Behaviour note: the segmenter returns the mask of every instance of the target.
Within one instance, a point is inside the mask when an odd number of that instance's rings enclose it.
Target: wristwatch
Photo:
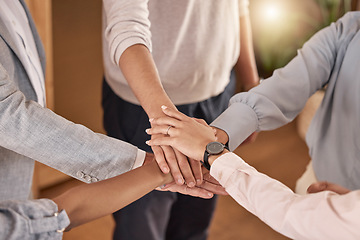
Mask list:
[[[203,161],[201,161],[201,162],[206,169],[210,170],[210,165],[208,161],[209,156],[213,155],[217,155],[223,152],[224,150],[229,148],[225,145],[219,142],[211,142],[207,144],[206,149],[204,153]]]

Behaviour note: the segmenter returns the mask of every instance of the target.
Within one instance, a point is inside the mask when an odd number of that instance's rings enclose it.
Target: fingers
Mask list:
[[[199,187],[215,194],[224,195],[228,195],[228,194],[225,189],[221,185],[212,183],[207,181],[204,181],[202,185],[200,186]]]
[[[151,135],[160,134],[172,136],[176,134],[177,131],[178,130],[173,127],[168,128],[170,127],[168,126],[173,126],[175,125],[170,125],[164,124],[166,125],[154,125],[150,128],[145,130],[147,134]]]
[[[180,170],[175,153],[173,149],[171,147],[167,146],[161,146],[161,147],[163,151],[167,162],[170,169],[172,175],[176,183],[180,185],[184,184],[184,179]]]
[[[154,118],[150,119],[149,120],[153,128],[155,126],[153,125],[158,125],[175,126],[175,127],[180,125],[179,124],[182,122],[177,119],[170,117],[165,116],[165,117]],[[166,134],[165,132],[164,134]]]
[[[187,157],[177,150],[174,149],[175,154],[177,159],[178,164],[181,171],[182,175],[185,179],[185,181],[188,187],[193,187],[196,185],[195,182],[195,178],[194,176],[188,160]]]
[[[162,150],[159,146],[154,145],[153,147],[152,145],[153,154],[154,152],[156,162],[158,163],[159,167],[163,173],[168,174],[170,170],[169,171],[169,167],[165,159],[164,154]]]
[[[316,182],[318,183],[314,183],[309,186],[307,190],[308,193],[315,193],[320,192],[326,190],[327,186],[327,182]]]
[[[208,170],[204,167],[202,166],[203,177],[204,181],[205,183],[205,181],[213,184],[220,185],[220,184],[215,178],[211,176],[209,170]]]
[[[215,194],[225,195],[229,195],[228,194],[226,191],[216,179],[211,176],[209,171],[206,168],[202,167],[203,175],[203,183],[200,187],[212,192]]]
[[[198,161],[193,159],[189,159],[189,162],[194,176],[196,181],[196,185],[198,186],[202,184],[203,180],[203,176],[201,168],[201,163]]]
[[[173,144],[174,142],[172,141],[176,141],[172,138],[171,138],[164,136],[159,136],[159,137],[149,140],[145,142],[146,144],[152,147],[157,146],[170,146],[175,144]]]
[[[209,126],[204,119],[193,118],[195,121],[203,125],[208,126]]]
[[[167,190],[173,192],[178,192],[182,194],[188,195],[201,198],[208,199],[212,198],[214,195],[213,193],[205,189],[197,187],[190,188],[186,185],[168,184],[166,187],[161,189],[162,191]]]
[[[323,191],[332,191],[339,194],[345,194],[351,191],[339,185],[324,181],[322,182],[318,182],[311,185],[309,187],[307,190],[308,193],[315,193]]]
[[[178,119],[179,120],[183,120],[189,117],[184,114],[178,111],[176,111],[163,105],[162,107],[161,105],[162,110],[167,116]]]

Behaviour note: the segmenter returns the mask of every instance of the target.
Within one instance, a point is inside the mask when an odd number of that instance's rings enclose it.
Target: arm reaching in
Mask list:
[[[339,185],[332,183],[327,182],[325,181],[321,181],[323,182],[319,182],[311,184],[307,190],[308,193],[315,193],[325,191],[332,191],[339,194],[346,194],[350,192],[350,190]]]
[[[56,239],[60,239],[64,230],[68,230],[116,211],[131,203],[159,186],[173,181],[171,174],[163,174],[156,163],[153,159],[145,165],[123,174],[109,179],[89,184],[84,184],[69,190],[53,199],[21,200],[14,200],[0,201],[0,239]],[[204,197],[204,193],[198,192],[198,195]],[[191,188],[190,195],[194,193]]]
[[[161,185],[171,182],[172,178],[170,174],[163,174],[154,160],[152,162],[133,170],[123,174],[103,181],[79,186],[69,190],[59,196],[54,198],[53,200],[58,206],[59,210],[65,210],[70,220],[70,224],[67,229],[70,229],[114,212],[126,206]]]
[[[68,230],[72,228],[114,212],[124,207],[138,199],[159,186],[167,184],[174,181],[171,174],[163,174],[158,165],[152,156],[152,154],[148,154],[144,165],[121,175],[102,181],[84,185],[71,189],[52,200],[58,205],[58,210],[65,210],[70,220],[70,224]],[[204,181],[200,187],[189,188],[185,185],[180,186],[175,184],[167,186],[165,190],[174,191],[193,196],[204,198],[212,198],[214,193],[221,194],[227,194],[223,187],[213,181]]]
[[[210,156],[211,174],[239,204],[258,217],[275,230],[293,239],[340,239],[344,236],[348,239],[359,239],[359,226],[358,215],[360,211],[359,201],[360,197],[360,191],[353,191],[343,195],[332,192],[345,189],[327,183],[324,190],[330,190],[302,196],[296,194],[284,184],[261,173],[247,164],[238,156],[225,150],[222,154]],[[164,113],[170,117],[155,119],[154,124],[161,124],[147,131],[151,133],[164,131],[162,124],[168,124],[172,126],[169,132],[169,137],[156,139],[163,144],[169,144],[195,159],[201,158],[207,143],[214,140],[213,130],[184,115],[180,115],[167,108],[163,108]],[[148,144],[157,144],[151,140]]]
[[[172,183],[168,184],[162,188],[157,190],[165,191],[180,192],[178,193],[194,196],[194,197],[209,198],[213,197],[214,194],[223,195],[228,195],[224,187],[222,187],[218,181],[211,176],[209,171],[203,167],[201,169],[203,173],[203,177],[204,179],[202,183],[198,186],[191,188],[190,188],[185,185],[179,185]]]
[[[165,104],[176,111],[175,105],[171,101],[164,90],[159,77],[156,66],[154,62],[151,54],[147,48],[144,45],[138,44],[127,48],[121,56],[119,62],[119,66],[126,79],[147,115],[151,118],[165,116],[160,109],[161,104]],[[198,167],[191,168],[191,167],[187,159],[184,155],[168,146],[153,146],[152,149],[156,157],[156,160],[164,173],[168,173],[170,169],[176,183],[181,185],[185,182],[191,187],[195,186],[195,179],[202,181],[202,174],[199,172],[200,166],[197,162]],[[153,139],[160,137],[160,136],[153,135]]]

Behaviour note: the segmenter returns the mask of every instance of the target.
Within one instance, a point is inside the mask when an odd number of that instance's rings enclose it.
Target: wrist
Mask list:
[[[223,149],[225,150],[221,153],[217,155],[211,155],[208,160],[208,161],[210,165],[211,166],[214,162],[214,161],[220,157],[221,156],[227,153],[229,153],[229,150],[225,149]]]
[[[164,174],[161,170],[156,161],[152,161],[152,162],[148,164],[149,166],[155,174],[155,175],[158,179],[158,184],[159,186],[167,184],[173,181],[172,175],[170,173]]]
[[[224,144],[227,144],[229,140],[229,137],[227,133],[223,130],[216,127],[213,127],[214,130],[215,128],[215,134],[217,141],[218,141]]]
[[[153,162],[155,162],[154,155],[153,153],[146,152],[145,157],[143,164],[143,166]]]
[[[211,164],[210,163],[210,157],[212,161],[213,162],[217,157],[215,156],[221,156],[224,152],[224,151],[228,150],[228,147],[220,142],[214,141],[216,142],[211,142],[206,145],[206,148],[203,157],[203,161],[201,161],[201,162],[206,169],[210,171]],[[216,157],[215,159],[213,158],[214,156]]]

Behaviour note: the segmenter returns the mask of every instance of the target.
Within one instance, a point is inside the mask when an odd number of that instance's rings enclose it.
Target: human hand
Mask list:
[[[225,190],[210,174],[208,170],[203,167],[202,166],[202,170],[204,175],[204,181],[198,186],[191,188],[190,188],[185,185],[176,185],[175,183],[171,183],[166,185],[161,188],[157,188],[157,190],[164,191],[178,192],[179,193],[196,197],[206,198],[204,199],[212,198],[214,194],[223,195],[228,195],[228,194]]]
[[[220,183],[214,178],[210,175],[210,171],[206,169],[206,168],[202,166],[202,170],[204,179],[203,184],[199,187],[201,187],[210,191],[216,194],[221,195],[228,195],[224,187],[222,187]]]
[[[168,146],[152,146],[152,149],[155,155],[155,158],[158,164],[160,169],[165,173],[171,173],[175,181],[178,185],[182,185],[186,183],[188,187],[194,187],[197,183],[202,182],[202,176],[200,168],[200,163],[197,164],[192,161],[188,160],[188,158],[179,151]],[[161,135],[153,135],[151,139],[156,139],[162,137]]]
[[[164,173],[168,173],[170,171],[174,178],[177,184],[181,185],[185,183],[189,187],[194,187],[194,186],[202,183],[203,178],[201,170],[201,164],[197,161],[192,160],[194,159],[189,159],[183,154],[177,150],[169,146],[152,146],[153,151],[156,157],[156,160],[160,168]],[[157,134],[152,136],[152,140],[157,138],[166,136],[167,135]]]
[[[350,192],[350,190],[339,185],[333,183],[325,182],[327,181],[323,181],[321,182],[317,182],[310,185],[307,190],[308,193],[315,193],[323,191],[332,191],[339,194],[345,194]]]
[[[171,146],[191,158],[200,161],[203,157],[206,146],[209,142],[216,141],[214,130],[210,127],[201,123],[197,120],[189,117],[164,106],[163,105],[162,109],[166,116],[151,120],[152,128],[145,131],[150,135],[159,134],[166,134],[167,136],[162,135],[161,137],[153,138],[145,143],[151,146],[155,146],[159,145],[166,146]]]
[[[214,129],[216,138],[218,139],[216,140],[222,143],[225,144],[229,141],[229,137],[227,133],[223,130],[215,127],[211,127]]]

